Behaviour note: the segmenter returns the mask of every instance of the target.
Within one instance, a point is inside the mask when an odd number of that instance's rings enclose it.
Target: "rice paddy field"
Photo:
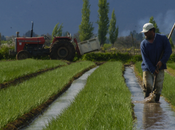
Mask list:
[[[14,86],[11,86],[5,89],[1,89],[0,92],[0,102],[1,100],[0,107],[0,129],[1,129],[6,125],[11,122],[15,121],[16,119],[29,112],[33,109],[42,104],[46,101],[52,96],[56,94],[63,89],[63,87],[71,81],[73,77],[82,72],[86,69],[90,67],[95,66],[95,63],[88,61],[82,61],[84,62],[79,62],[73,63],[70,65],[64,66],[51,71],[49,71],[37,76],[23,82]],[[49,64],[49,66],[53,66],[52,63],[55,66],[62,64],[66,64],[64,62],[60,61],[54,62],[48,63],[49,62],[49,61],[42,62],[42,61],[38,62],[40,67],[36,67],[37,63],[34,60],[35,64],[34,64],[37,69],[35,69],[35,71],[39,69],[44,68],[40,63],[47,63]],[[32,60],[26,60],[24,61],[19,61],[17,64],[25,62],[25,61],[29,63]],[[4,66],[3,71],[9,72],[9,78],[10,76],[10,72],[4,69],[9,69],[8,67],[6,68]],[[24,69],[25,74],[27,69]],[[25,64],[26,67],[23,68],[25,68],[29,65]],[[14,61],[8,61],[11,62],[16,62]],[[21,75],[23,75],[21,70]],[[45,67],[48,66],[46,64]],[[17,72],[17,67],[16,70]]]
[[[26,75],[36,72],[40,71],[41,70],[47,69],[60,66],[67,65],[67,63],[63,61],[59,60],[40,60],[28,59],[26,60],[9,61],[1,61],[0,64],[0,84],[6,82],[10,81],[23,76]]]
[[[85,87],[78,95],[75,100],[70,107],[61,114],[58,118],[54,120],[49,124],[45,130],[54,130],[58,129],[67,130],[79,129],[96,130],[104,130],[108,129],[113,130],[120,130],[125,129],[129,130],[133,129],[132,104],[131,106],[131,94],[126,85],[123,77],[122,76],[122,66],[123,66],[121,62],[109,62],[104,64],[97,69],[90,75],[88,79]]]
[[[49,124],[45,129],[48,130],[54,130],[61,129],[65,130],[80,129],[96,130],[117,129],[125,129],[129,130],[133,129],[134,122],[133,111],[133,106],[131,102],[131,94],[125,83],[123,76],[124,67],[122,62],[109,62],[105,63],[99,67],[89,76],[86,84],[84,89],[77,95],[75,99],[69,107],[61,113],[58,118],[52,120]],[[15,85],[12,85],[5,89],[0,89],[0,129],[12,129],[11,126],[15,127],[15,122],[25,123],[27,118],[28,118],[27,114],[34,110],[40,111],[42,105],[56,95],[63,91],[64,88],[76,78],[87,70],[96,66],[95,62],[87,61],[83,61],[72,63],[69,66],[66,62],[57,60],[40,60],[29,59],[25,60],[15,61],[10,61],[0,62],[1,67],[0,74],[3,75],[0,79],[1,83],[7,82],[19,77],[45,69],[60,66],[60,67],[40,74],[22,82]],[[35,117],[35,112],[31,114]],[[26,120],[20,120],[24,118]]]
[[[29,112],[34,118],[37,114],[32,111],[37,110],[40,114],[43,109],[45,103],[56,98],[59,98],[60,94],[65,92],[66,90],[73,81],[88,70],[96,66],[95,62],[89,61],[81,61],[68,64],[64,61],[58,60],[43,60],[25,59],[27,60],[11,61],[0,61],[0,85],[30,74],[34,74],[43,70],[49,70],[41,73],[14,85],[10,85],[5,89],[0,89],[0,129],[9,129],[16,128],[20,124],[26,124]],[[116,61],[111,61],[99,66],[88,78],[85,86],[75,98],[69,107],[63,111],[58,117],[54,119],[46,126],[45,130],[55,130],[59,129],[66,130],[78,129],[95,130],[104,130],[108,129],[112,130],[125,129],[130,130],[135,129],[134,127],[135,119],[133,109],[133,105],[131,101],[131,94],[126,84],[123,76],[124,66],[122,62]],[[174,95],[175,91],[174,87],[175,81],[175,63],[167,63],[168,68],[165,73],[164,86],[162,94],[174,109],[175,107]],[[141,62],[136,62],[134,66],[136,75],[142,80]],[[20,120],[24,118],[26,120]]]

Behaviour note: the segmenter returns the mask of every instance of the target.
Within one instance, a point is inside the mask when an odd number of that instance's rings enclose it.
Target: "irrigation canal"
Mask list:
[[[134,112],[137,119],[137,121],[135,124],[135,126],[136,130],[174,130],[175,128],[175,113],[170,106],[164,99],[162,96],[160,99],[160,103],[144,103],[146,104],[140,103],[134,103]],[[141,101],[145,98],[143,98],[143,93],[141,88],[135,75],[132,67],[127,67],[126,66],[124,75],[126,82],[126,83],[132,95],[132,101]]]
[[[47,125],[48,125],[51,120],[59,116],[62,111],[69,106],[74,99],[77,94],[83,89],[86,83],[88,76],[95,71],[98,67],[96,67],[92,69],[83,74],[82,76],[75,80],[73,82],[68,90],[64,93],[48,107],[49,108],[45,111],[34,120],[26,127],[20,130],[42,130]]]

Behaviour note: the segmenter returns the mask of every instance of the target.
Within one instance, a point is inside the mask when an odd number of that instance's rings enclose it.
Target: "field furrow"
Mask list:
[[[175,89],[173,89],[174,87],[175,81],[175,77],[171,75],[174,75],[175,69],[174,65],[175,65],[174,63],[169,63],[167,64],[168,70],[170,73],[169,75],[169,73],[165,73],[164,78],[163,88],[162,92],[162,96],[164,96],[171,104],[175,111],[175,102],[174,98],[175,100],[175,96],[174,92],[175,94]],[[141,62],[137,62],[135,65],[135,70],[137,74],[137,76],[138,74],[140,78],[141,76],[140,80],[142,80],[142,73],[143,75],[141,67]]]
[[[42,74],[28,80],[20,84],[15,87],[10,87],[7,89],[2,89],[0,92],[0,98],[1,102],[0,107],[0,128],[4,127],[8,123],[12,122],[26,113],[30,112],[33,109],[37,107],[45,102],[51,97],[59,93],[72,79],[72,77],[74,77],[83,72],[83,71],[91,66],[95,66],[96,65],[92,62],[84,61],[86,62],[81,62],[73,63],[70,65],[59,68]],[[13,122],[11,125],[13,124],[14,126]]]
[[[123,66],[121,62],[107,62],[95,70],[88,78],[85,88],[79,93],[70,107],[61,114],[58,118],[53,120],[47,127],[46,130],[55,130],[59,129],[64,130],[82,129],[91,130],[102,130],[111,129],[109,130],[116,129],[114,130],[120,129],[124,129],[131,130],[133,127],[132,106],[131,103],[131,94],[125,83],[125,81],[122,75],[122,66]]]

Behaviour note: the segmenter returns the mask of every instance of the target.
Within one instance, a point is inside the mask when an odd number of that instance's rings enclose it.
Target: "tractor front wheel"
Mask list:
[[[23,50],[19,52],[18,52],[16,56],[17,61],[18,60],[21,60],[29,58],[29,53],[27,51]]]
[[[53,44],[50,49],[50,58],[53,59],[62,59],[66,60],[71,61],[74,59],[75,53],[75,49],[73,45],[70,41],[66,40],[60,40],[54,43]]]

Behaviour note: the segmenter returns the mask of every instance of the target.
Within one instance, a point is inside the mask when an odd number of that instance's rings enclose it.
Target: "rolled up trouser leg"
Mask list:
[[[148,71],[144,71],[143,74],[143,84],[144,98],[148,97],[150,93],[151,93],[153,89],[152,86],[154,78],[154,76],[155,75],[151,74],[152,73]]]
[[[158,74],[157,75],[156,81],[155,84],[155,91],[156,89],[155,94],[161,94],[163,88],[164,74],[164,70],[160,70]]]
[[[157,76],[155,86],[155,92],[156,96],[155,101],[158,102],[159,102],[160,97],[162,89],[163,89],[164,73],[164,70],[160,70]]]

